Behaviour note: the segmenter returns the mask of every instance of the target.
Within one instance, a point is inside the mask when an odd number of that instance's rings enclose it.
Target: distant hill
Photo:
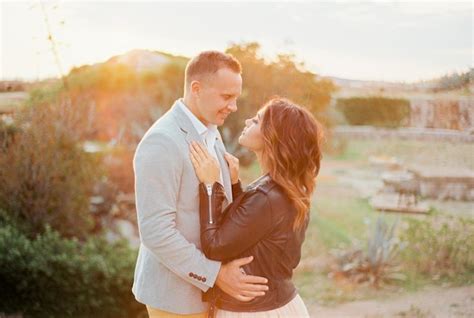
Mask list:
[[[366,80],[358,80],[341,78],[339,77],[329,76],[325,78],[331,79],[336,85],[341,87],[360,88],[382,87],[391,88],[408,88],[412,86],[412,84],[403,83],[399,82],[374,81]]]
[[[135,49],[120,55],[114,56],[105,61],[89,65],[83,65],[72,69],[66,76],[68,80],[78,76],[86,77],[86,81],[90,81],[95,76],[102,74],[108,74],[101,80],[107,80],[106,76],[119,76],[124,70],[130,74],[141,75],[139,74],[158,72],[166,66],[174,65],[178,65],[183,68],[186,64],[188,60],[186,57],[178,56],[163,52],[139,49]]]
[[[447,92],[462,89],[467,89],[472,92],[474,88],[474,71],[472,68],[465,73],[452,73],[441,77],[428,80],[411,83],[362,80],[342,78],[335,76],[327,76],[323,77],[331,80],[345,92],[350,92],[355,94],[366,91],[371,93],[406,92],[422,92],[426,93],[441,92]],[[80,74],[87,70],[90,71],[104,66],[114,68],[122,65],[137,73],[151,72],[158,71],[164,66],[172,64],[177,64],[183,67],[188,62],[189,58],[175,55],[159,51],[140,49],[136,49],[119,55],[114,56],[103,62],[73,68],[68,75]],[[0,81],[0,91],[22,91],[26,90],[28,82],[16,81]]]
[[[122,64],[127,66],[136,71],[136,72],[140,72],[158,69],[164,65],[174,62],[179,63],[186,63],[189,59],[185,57],[180,56],[176,56],[171,54],[158,51],[154,51],[139,49],[135,49],[124,54],[115,56],[111,58],[104,63],[109,64]]]

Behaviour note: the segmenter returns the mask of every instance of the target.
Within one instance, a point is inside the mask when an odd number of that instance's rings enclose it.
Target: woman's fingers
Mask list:
[[[190,155],[190,157],[191,161],[194,166],[194,167],[198,167],[200,163],[197,159],[195,154],[191,148]]]
[[[203,153],[198,144],[198,143],[193,142],[192,145],[192,150],[194,154],[196,159],[202,163],[203,162],[207,159],[206,155]]]
[[[224,156],[226,160],[230,167],[233,163],[231,156],[227,153],[225,153]]]
[[[205,146],[200,143],[193,141],[191,144],[190,148],[190,152],[194,157],[195,160],[202,166],[206,165],[209,166],[214,166],[219,167],[219,163],[218,163],[217,159],[210,155]]]
[[[201,154],[200,155],[206,158],[210,158],[210,155],[206,147],[201,143],[196,143],[197,147],[197,151]]]
[[[236,166],[240,163],[239,162],[238,158],[234,156],[227,152],[224,155],[224,156],[226,160],[230,167],[231,166]]]
[[[218,180],[219,172],[220,171],[218,161],[207,152],[207,150],[203,149],[203,146],[198,143],[193,141],[190,145],[190,158],[199,180],[206,183],[212,183]]]
[[[201,160],[202,161],[207,160],[211,160],[216,159],[210,155],[209,152],[205,146],[201,143],[193,141],[192,143],[192,147],[197,155],[197,159]]]
[[[199,143],[198,143],[194,141],[192,143],[192,148],[195,154],[197,159],[201,161],[203,161],[207,158],[205,154],[200,147]]]

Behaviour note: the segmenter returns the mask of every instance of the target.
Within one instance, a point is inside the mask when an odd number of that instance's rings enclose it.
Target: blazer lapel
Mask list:
[[[203,140],[194,127],[191,121],[188,117],[184,112],[185,111],[181,110],[178,104],[178,101],[176,101],[171,110],[176,119],[177,124],[179,125],[181,130],[186,133],[186,137],[185,138],[189,145],[192,141],[203,142]]]
[[[193,141],[203,142],[202,138],[197,132],[188,116],[181,110],[176,101],[171,110],[173,113],[181,130],[186,133],[185,138],[189,145]],[[225,191],[227,202],[228,203],[232,202],[232,190],[231,185],[230,174],[228,166],[224,156],[225,148],[222,142],[220,134],[216,139],[215,148],[222,172],[223,184]]]

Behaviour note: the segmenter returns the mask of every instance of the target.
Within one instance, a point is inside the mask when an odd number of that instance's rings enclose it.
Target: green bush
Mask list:
[[[19,129],[14,124],[10,124],[0,120],[0,149],[2,148],[6,148],[13,139],[15,134],[17,133]]]
[[[455,72],[450,74],[447,74],[436,80],[435,86],[432,90],[435,92],[439,91],[456,90],[454,89],[468,88],[470,84],[474,79],[474,68],[470,68],[469,71],[464,72],[460,73]]]
[[[18,129],[14,134],[6,132],[7,127],[0,127],[0,134],[4,139],[0,146],[0,208],[9,212],[12,217],[30,227],[30,234],[34,235],[42,232],[47,224],[64,236],[84,238],[93,226],[93,222],[89,210],[89,199],[95,182],[100,174],[99,158],[85,152],[81,147],[84,129],[84,117],[75,106],[67,100],[61,100],[55,103],[47,103],[28,108],[17,114],[15,125]]]
[[[3,222],[0,226],[0,314],[21,314],[26,317],[135,317],[144,308],[134,300],[131,290],[136,253],[124,242],[111,244],[100,238],[89,239],[83,243],[75,239],[62,238],[59,233],[47,227],[44,233],[32,239],[29,238],[13,225]]]
[[[404,264],[417,272],[435,279],[443,278],[470,277],[470,283],[474,283],[474,220],[461,218],[449,217],[442,221],[430,222],[412,219],[408,219],[408,227],[401,235],[400,239],[404,243],[405,247],[402,251],[402,256],[404,260]]]
[[[399,99],[380,97],[354,97],[350,98],[339,98],[336,104],[336,108],[343,113],[347,121],[351,125],[368,125],[382,127],[391,127],[389,128],[403,126],[410,113],[410,104],[408,100],[404,99]]]

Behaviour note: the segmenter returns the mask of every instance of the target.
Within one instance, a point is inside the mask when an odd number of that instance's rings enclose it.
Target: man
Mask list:
[[[218,159],[221,169],[221,181],[225,189],[228,202],[232,201],[231,183],[228,167],[224,157],[225,149],[216,126],[222,125],[229,114],[237,110],[236,100],[241,93],[242,80],[241,75],[241,67],[238,61],[230,55],[214,51],[207,51],[200,54],[191,60],[186,67],[184,97],[176,101],[170,110],[159,119],[147,132],[137,147],[134,160],[136,203],[141,243],[135,273],[133,292],[139,302],[146,304],[150,317],[205,317],[208,305],[201,300],[201,291],[206,291],[215,284],[225,292],[241,301],[248,301],[263,294],[268,289],[265,278],[247,275],[240,270],[240,266],[251,262],[252,258],[241,259],[225,264],[207,259],[200,250],[199,203],[198,181],[189,157],[189,143],[194,140],[204,143],[211,154]]]

